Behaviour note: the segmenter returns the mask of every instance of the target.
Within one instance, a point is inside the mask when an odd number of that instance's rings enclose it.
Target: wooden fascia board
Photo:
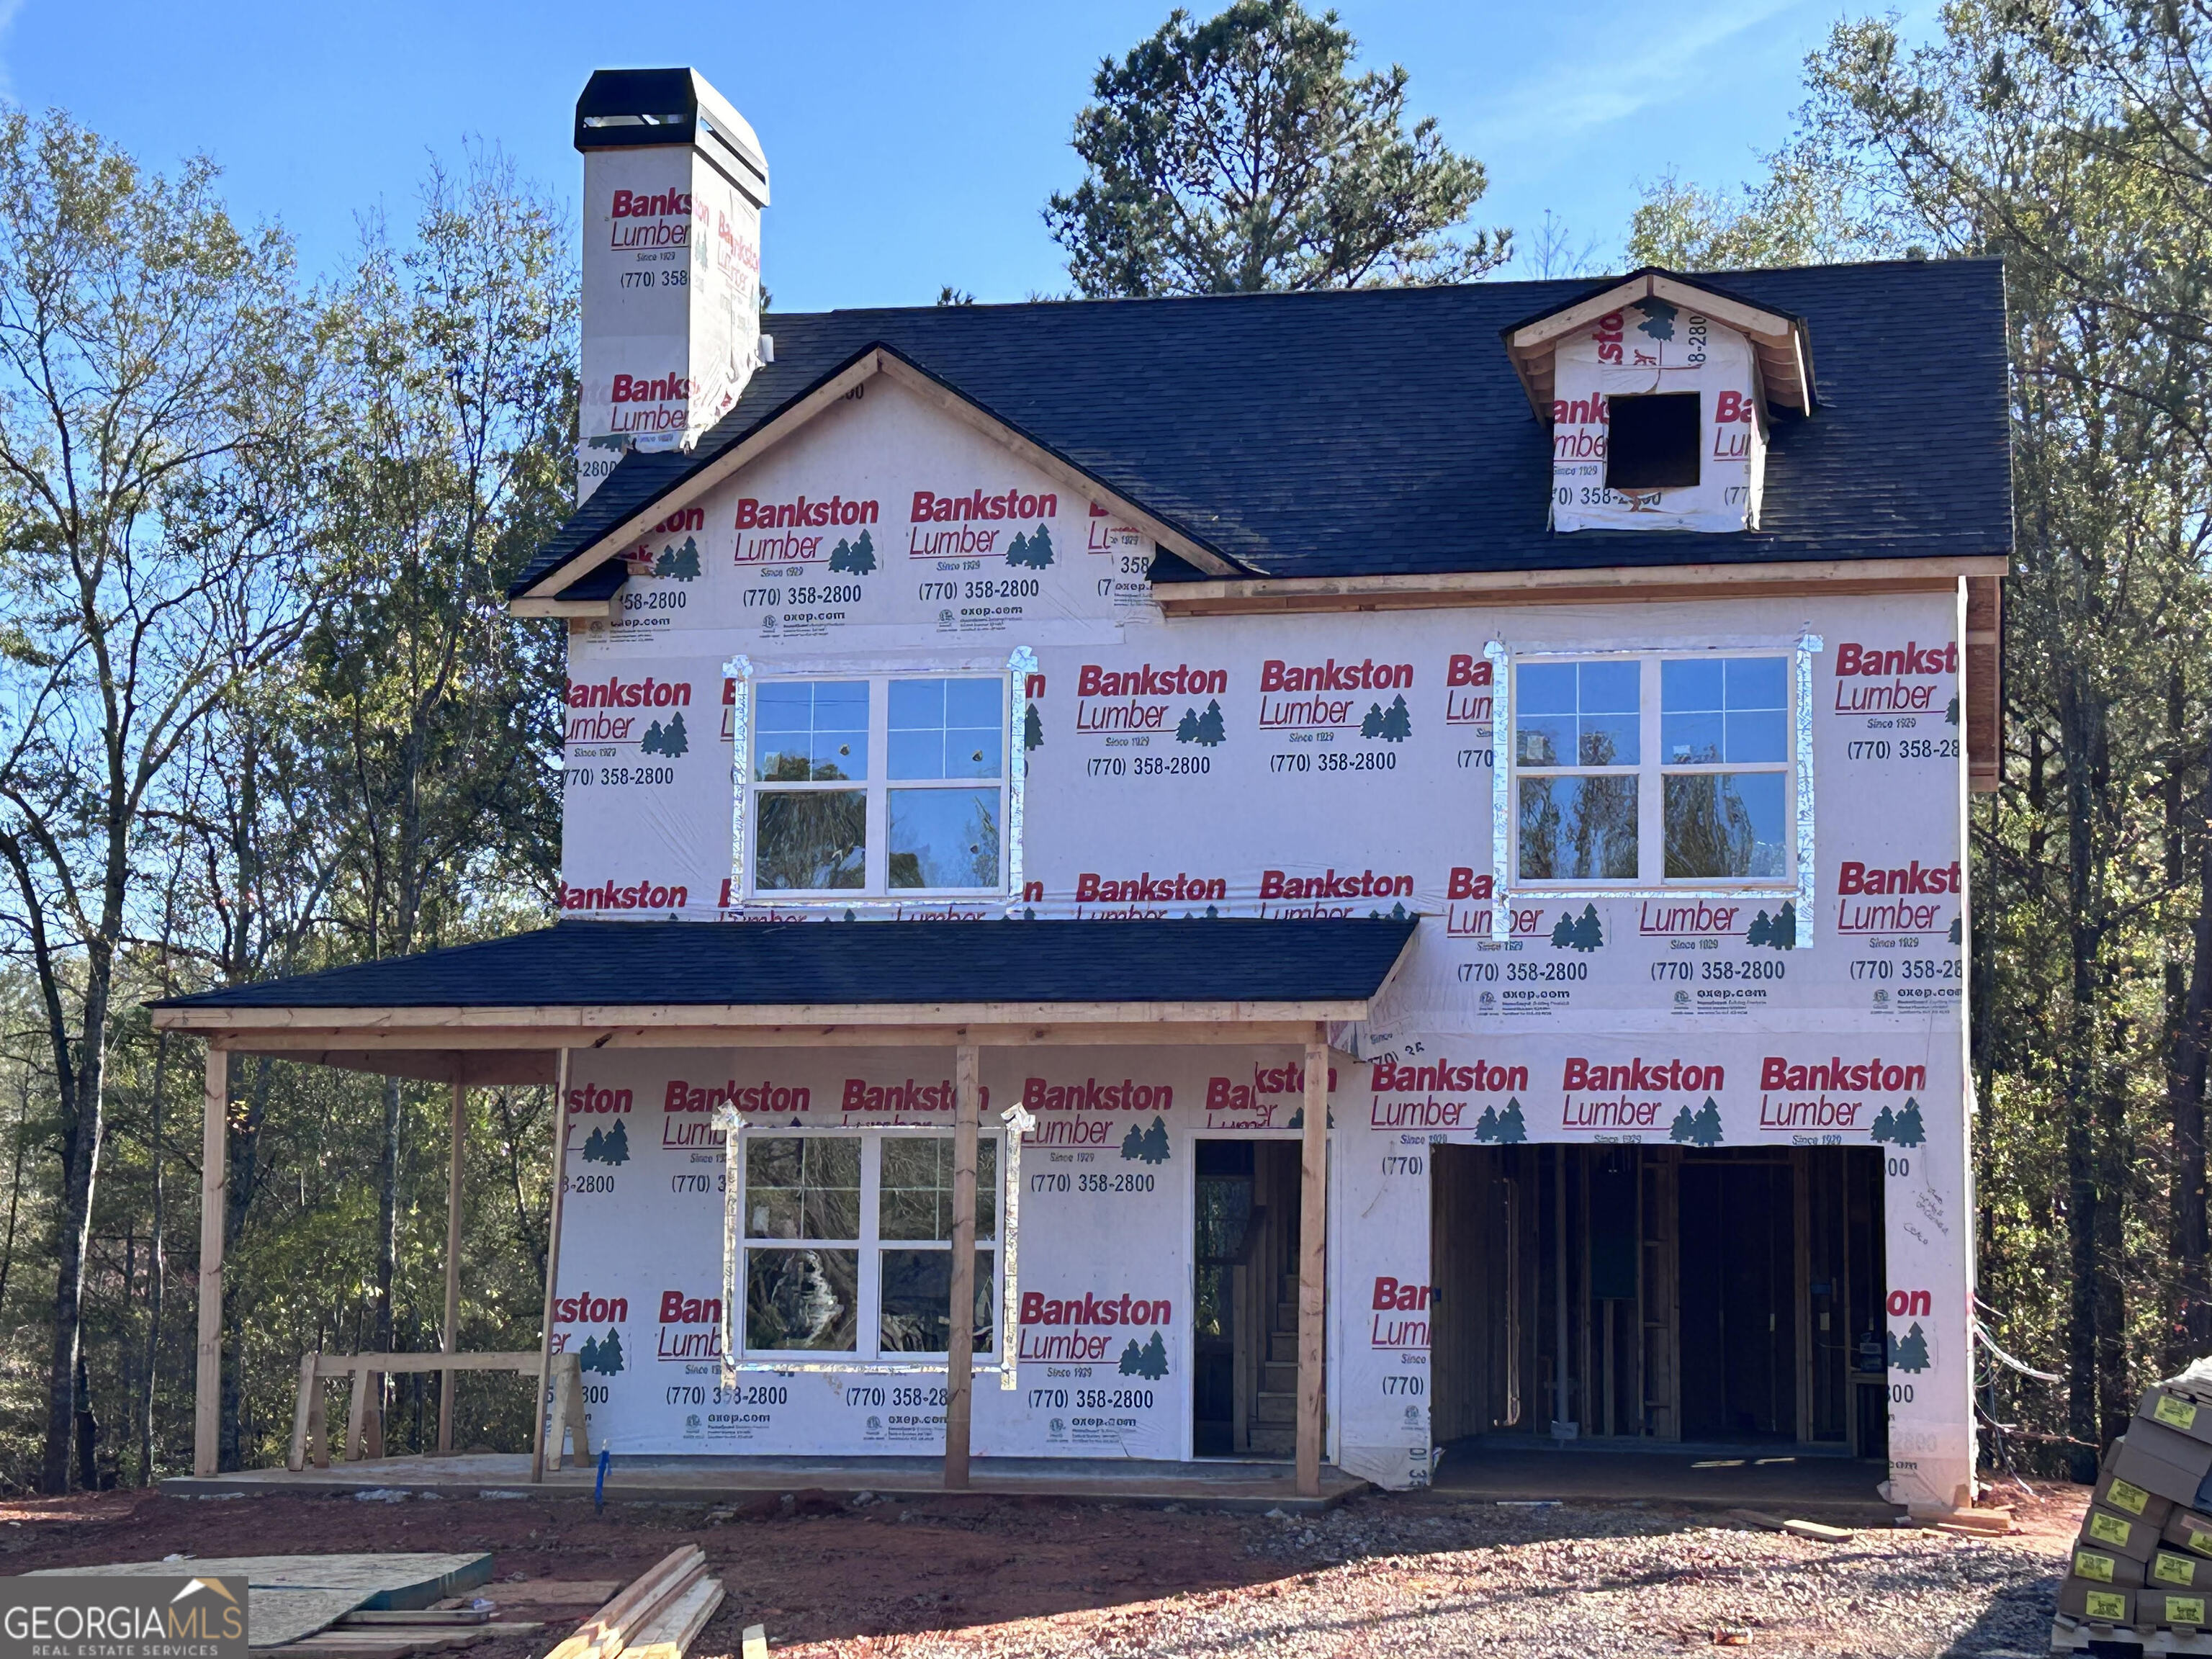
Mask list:
[[[533,583],[528,592],[508,602],[510,612],[516,615],[605,614],[597,608],[580,612],[550,611],[521,607],[557,599],[558,592],[605,562],[616,550],[642,537],[669,514],[712,489],[775,447],[827,409],[881,372],[884,354],[878,349],[868,352],[787,409],[775,420],[625,519]]]
[[[1652,293],[1652,279],[1647,275],[1626,280],[1572,306],[1515,331],[1510,343],[1516,350],[1531,350],[1551,343],[1619,307]]]
[[[1064,1027],[1104,1033],[1118,1028],[1218,1027],[1349,1021],[1366,1018],[1367,999],[1282,1002],[1156,1002],[816,1005],[644,1005],[322,1008],[171,1007],[152,1011],[157,1030],[222,1034],[223,1046],[236,1046],[265,1034],[289,1032],[322,1036],[328,1048],[390,1041],[419,1048],[446,1046],[464,1033],[542,1034],[550,1038],[623,1030],[744,1031],[777,1026],[817,1032],[833,1029],[893,1028],[915,1033],[942,1033],[965,1027]]]
[[[216,1048],[357,1071],[471,1082],[546,1081],[555,1050],[629,1051],[732,1048],[861,1049],[939,1048],[964,1044],[993,1048],[1297,1046],[1332,1023],[1297,1019],[1114,1025],[978,1024],[918,1027],[890,1025],[749,1026],[423,1031],[389,1035],[278,1030],[223,1031],[209,1034]],[[404,1071],[384,1062],[388,1055],[419,1067]]]
[[[2004,556],[1793,562],[1753,565],[1708,564],[1404,576],[1287,579],[1176,584],[1154,588],[1154,598],[1169,617],[1592,602],[1722,597],[1762,597],[1778,591],[1838,594],[1952,590],[1960,577],[2002,577],[2009,567]]]
[[[892,355],[882,354],[884,374],[933,406],[1009,449],[1032,467],[1085,498],[1102,498],[1108,509],[1197,568],[1228,579],[1240,574],[1237,567],[1013,428],[965,397]]]
[[[612,619],[618,611],[618,598],[611,595],[604,600],[566,600],[550,598],[525,598],[508,601],[508,612],[518,618]]]

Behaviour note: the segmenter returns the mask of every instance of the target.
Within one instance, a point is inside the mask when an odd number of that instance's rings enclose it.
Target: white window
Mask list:
[[[949,1343],[954,1140],[949,1133],[886,1129],[830,1133],[746,1132],[742,1137],[743,1228],[742,1303],[736,1322],[745,1358],[848,1356],[857,1362],[945,1354]],[[999,1320],[999,1136],[979,1136],[975,1206],[975,1257],[972,1321],[974,1352],[980,1357],[996,1353]]]
[[[1510,826],[1513,884],[1522,887],[1775,886],[1796,881],[1796,761],[1790,703],[1791,659],[1785,653],[1674,657],[1530,658],[1516,664],[1512,702]]]
[[[750,890],[756,895],[820,898],[1002,892],[1007,884],[1008,772],[1007,683],[1002,675],[760,680],[755,683],[749,781]]]

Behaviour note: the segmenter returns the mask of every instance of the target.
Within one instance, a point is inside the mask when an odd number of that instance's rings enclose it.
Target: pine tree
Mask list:
[[[873,550],[870,532],[864,527],[854,544],[850,568],[854,574],[867,574],[877,569],[877,561]]]
[[[595,1127],[588,1137],[582,1152],[582,1158],[586,1162],[602,1162],[605,1143],[604,1131]]]
[[[1178,742],[1186,743],[1194,742],[1197,738],[1199,728],[1199,717],[1194,708],[1188,708],[1177,726],[1176,736]]]
[[[1382,716],[1378,734],[1384,741],[1404,742],[1411,734],[1410,712],[1404,697],[1402,694],[1395,697],[1390,708]]]
[[[1962,933],[1963,915],[1954,918],[1948,933],[1948,941],[1955,945],[1963,943]]]
[[[1796,919],[1793,901],[1785,900],[1778,913],[1768,942],[1779,950],[1793,950],[1796,945]]]
[[[1771,944],[1771,922],[1767,914],[1763,908],[1758,911],[1747,933],[1747,943],[1753,947]]]
[[[1497,1139],[1498,1127],[1498,1113],[1493,1106],[1486,1105],[1474,1131],[1476,1140],[1480,1142],[1493,1142]]]
[[[1693,1119],[1692,1141],[1698,1146],[1709,1147],[1721,1145],[1723,1139],[1723,1128],[1716,1101],[1710,1097]]]
[[[617,1330],[611,1326],[606,1336],[600,1346],[600,1370],[602,1374],[611,1376],[621,1373],[624,1367],[623,1350]]]
[[[1521,1105],[1516,1097],[1510,1097],[1505,1110],[1498,1119],[1497,1138],[1500,1144],[1515,1145],[1524,1143],[1528,1138]]]
[[[828,569],[832,574],[849,572],[852,552],[849,541],[841,538],[833,550],[828,563]]]
[[[1948,702],[1945,716],[1946,723],[1956,727],[1960,723],[1960,706],[1959,697],[1954,695]]]
[[[670,758],[680,757],[687,752],[689,747],[688,738],[682,714],[678,712],[672,714],[666,727],[662,731],[660,753]]]
[[[1640,331],[1657,341],[1668,341],[1674,338],[1674,321],[1678,313],[1677,307],[1668,301],[1653,297],[1635,303],[1633,308],[1642,313],[1646,319],[1638,325]]]
[[[1163,1119],[1156,1115],[1152,1126],[1143,1136],[1139,1155],[1144,1162],[1152,1164],[1163,1164],[1168,1160],[1170,1154],[1169,1135]]]
[[[1927,1371],[1931,1362],[1924,1332],[1921,1325],[1915,1321],[1901,1340],[1892,1334],[1889,1365],[1893,1370],[1916,1374]]]
[[[1121,1376],[1139,1376],[1143,1360],[1142,1350],[1135,1339],[1131,1338],[1120,1358],[1118,1370]]]
[[[1209,701],[1208,708],[1198,720],[1195,741],[1202,746],[1212,747],[1220,744],[1225,739],[1225,725],[1222,709],[1217,698]]]
[[[640,741],[640,751],[644,754],[659,754],[663,740],[663,733],[659,721],[654,720]]]
[[[1024,744],[1025,750],[1034,750],[1042,747],[1044,741],[1043,724],[1036,704],[1030,702],[1026,708],[1024,726]]]
[[[678,580],[689,580],[696,579],[701,574],[700,553],[696,538],[688,536],[683,548],[676,553],[671,574]]]
[[[1891,1109],[1885,1104],[1880,1110],[1869,1128],[1869,1139],[1876,1142],[1894,1141],[1896,1121]]]
[[[1575,938],[1574,922],[1571,912],[1562,911],[1551,935],[1551,942],[1555,947],[1568,948],[1572,946]]]
[[[1164,1378],[1168,1371],[1168,1359],[1163,1334],[1156,1329],[1149,1342],[1141,1346],[1133,1337],[1120,1358],[1119,1374],[1156,1381]]]
[[[1380,703],[1370,704],[1370,708],[1362,720],[1360,733],[1363,738],[1371,739],[1377,738],[1382,732],[1384,717],[1383,711]]]
[[[1054,550],[1048,528],[1041,523],[1029,541],[1029,563],[1033,568],[1044,569],[1053,564]]]
[[[1586,904],[1584,912],[1573,927],[1571,945],[1578,951],[1593,951],[1602,947],[1604,941],[1601,922],[1593,904]]]
[[[604,1146],[602,1161],[612,1165],[617,1165],[629,1162],[629,1155],[626,1130],[623,1123],[617,1121],[607,1133]]]
[[[1028,538],[1018,531],[1014,535],[1006,552],[1006,563],[1016,567],[1026,565],[1028,559]]]
[[[1893,1142],[1901,1147],[1916,1147],[1925,1144],[1925,1132],[1921,1113],[1916,1099],[1909,1097],[1906,1103],[1896,1118]]]
[[[586,1338],[580,1352],[579,1358],[580,1370],[586,1373],[595,1374],[599,1370],[600,1360],[599,1345],[595,1338]]]
[[[1678,1109],[1678,1113],[1669,1129],[1669,1140],[1680,1144],[1686,1144],[1692,1141],[1696,1132],[1693,1116],[1689,1108],[1685,1105]]]

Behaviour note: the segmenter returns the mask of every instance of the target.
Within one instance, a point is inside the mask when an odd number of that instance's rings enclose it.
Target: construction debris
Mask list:
[[[2148,1652],[2212,1652],[2212,1646],[2198,1646],[2212,1596],[2212,1534],[2197,1522],[2196,1510],[2212,1506],[2212,1363],[2200,1361],[2179,1376],[2146,1390],[2128,1430],[2108,1451],[2057,1599],[2053,1649],[2069,1651],[2085,1631],[2099,1641],[2131,1641]]]
[[[704,1579],[705,1556],[696,1545],[685,1545],[671,1553],[635,1581],[547,1656],[547,1659],[610,1659],[649,1643],[654,1644],[653,1659],[678,1659],[719,1603],[724,1592],[719,1580]],[[703,1598],[689,1594],[701,1583],[711,1587],[711,1595]],[[703,1600],[706,1607],[687,1628],[686,1624]]]

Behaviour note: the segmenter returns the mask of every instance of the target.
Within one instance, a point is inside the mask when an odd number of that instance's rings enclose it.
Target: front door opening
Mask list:
[[[1431,1437],[1439,1443],[1476,1436],[1553,1440],[1555,1422],[1578,1440],[1800,1446],[1886,1457],[1881,1160],[1875,1148],[1704,1148],[1526,1146],[1432,1148]]]
[[[1297,1276],[1300,1181],[1300,1146],[1292,1140],[1200,1140],[1196,1143],[1194,1217],[1194,1446],[1198,1457],[1289,1459],[1295,1453],[1297,1364]]]

